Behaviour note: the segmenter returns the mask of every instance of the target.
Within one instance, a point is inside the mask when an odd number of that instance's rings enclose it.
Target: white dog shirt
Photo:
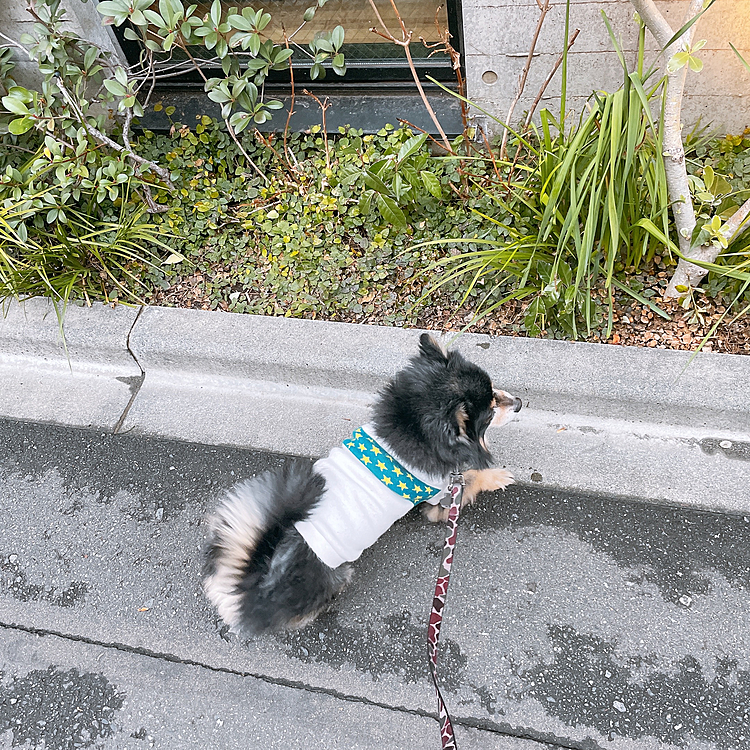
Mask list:
[[[366,425],[353,433],[352,437],[333,449],[328,456],[317,461],[313,468],[326,479],[326,490],[308,518],[294,525],[316,555],[329,567],[336,568],[345,562],[356,560],[366,548],[370,546],[397,520],[418,504],[425,502],[435,505],[448,488],[449,478],[430,477],[396,461],[384,440],[376,436],[373,425]]]

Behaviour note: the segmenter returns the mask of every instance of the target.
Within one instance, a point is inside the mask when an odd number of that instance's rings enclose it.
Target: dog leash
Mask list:
[[[449,508],[448,519],[448,530],[445,542],[428,625],[428,645],[430,670],[437,694],[441,741],[443,750],[458,750],[451,721],[438,684],[437,671],[438,642],[456,542],[458,519],[465,481],[462,473],[452,473],[448,493],[445,499],[450,504],[440,504]]]

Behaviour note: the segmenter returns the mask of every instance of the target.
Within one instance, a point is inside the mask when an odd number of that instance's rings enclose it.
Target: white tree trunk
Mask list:
[[[688,65],[684,65],[680,70],[667,74],[666,93],[664,109],[664,161],[669,197],[677,230],[680,251],[684,256],[703,262],[714,262],[722,249],[711,244],[691,248],[690,243],[696,220],[688,183],[681,129],[681,105]],[[631,0],[646,26],[663,49],[675,32],[651,0]],[[681,258],[665,293],[666,297],[680,297],[677,286],[695,287],[707,273],[705,269]],[[724,226],[721,232],[730,240],[746,228],[750,205],[749,199]],[[691,45],[697,23],[693,24],[683,35],[664,50],[662,66],[665,71],[672,56]],[[684,20],[683,25],[703,10],[703,0],[690,0]]]

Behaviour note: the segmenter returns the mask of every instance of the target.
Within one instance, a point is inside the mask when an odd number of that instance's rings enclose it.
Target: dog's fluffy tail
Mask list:
[[[248,634],[303,625],[327,605],[349,580],[350,572],[347,565],[333,570],[324,565],[310,549],[296,530],[294,524],[308,517],[325,490],[325,479],[314,471],[310,462],[294,461],[284,465],[280,471],[267,473],[237,485],[228,492],[209,522],[209,532],[203,582],[205,592],[223,620],[234,629]]]

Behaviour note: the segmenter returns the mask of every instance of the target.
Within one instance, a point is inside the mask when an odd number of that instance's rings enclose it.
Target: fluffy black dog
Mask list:
[[[430,521],[445,518],[448,510],[437,504],[448,488],[450,472],[461,470],[466,481],[462,504],[471,503],[479,491],[505,489],[514,479],[508,471],[489,468],[493,460],[483,437],[490,424],[505,424],[521,407],[521,400],[494,389],[489,375],[455,351],[446,352],[428,334],[420,336],[420,353],[386,385],[374,406],[373,422],[355,431],[352,437],[315,464],[295,460],[276,471],[242,482],[228,492],[209,522],[209,534],[203,588],[225,623],[246,634],[306,625],[328,606],[352,578],[351,562],[396,520],[417,504],[422,504]]]

